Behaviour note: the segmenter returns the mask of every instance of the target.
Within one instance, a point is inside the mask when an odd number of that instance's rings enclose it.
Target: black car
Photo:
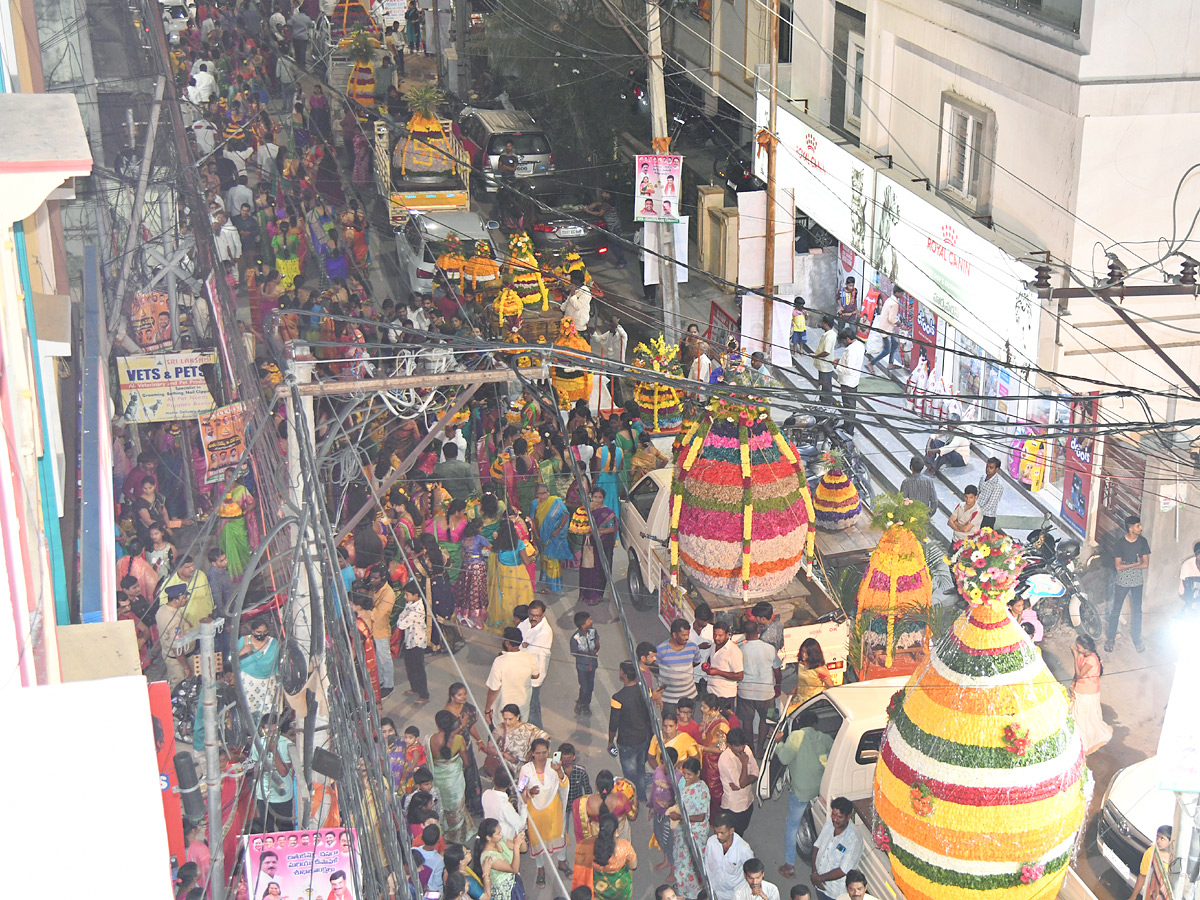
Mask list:
[[[713,172],[718,184],[735,192],[765,190],[766,184],[754,174],[753,158],[754,146],[752,142],[730,150],[725,157],[718,156],[714,161]]]
[[[580,254],[595,253],[606,253],[608,249],[608,233],[603,229],[604,221],[602,216],[585,210],[596,200],[587,189],[568,186],[553,186],[535,192],[533,197],[523,199],[521,224],[532,240],[536,255],[549,251],[559,251],[571,244]]]

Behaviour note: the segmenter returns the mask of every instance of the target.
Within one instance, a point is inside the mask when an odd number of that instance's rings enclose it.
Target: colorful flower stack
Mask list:
[[[512,321],[520,323],[516,327],[516,331],[519,332],[524,305],[520,297],[510,285],[505,285],[500,291],[493,302],[493,308],[498,318],[498,323],[501,327],[505,327],[508,321],[508,331],[512,331]]]
[[[526,232],[515,232],[509,238],[509,258],[505,269],[511,277],[511,287],[527,307],[539,303],[543,312],[548,310],[549,294],[541,273],[538,261],[534,253],[532,242]]]
[[[684,438],[674,478],[670,540],[672,576],[676,582],[680,563],[694,582],[723,596],[748,598],[768,596],[788,584],[814,552],[813,511],[802,462],[764,410],[719,399],[714,400],[704,419]]]
[[[856,632],[862,645],[859,673],[862,679],[912,673],[925,656],[929,633],[928,622],[932,596],[932,584],[922,545],[929,518],[929,510],[922,504],[916,504],[899,494],[888,494],[877,499],[872,512],[872,525],[883,530],[857,594]]]
[[[652,433],[676,431],[682,426],[683,413],[680,392],[677,388],[654,381],[638,381],[634,387],[634,400],[638,407],[642,419]],[[677,360],[679,348],[677,344],[666,342],[662,334],[651,340],[650,344],[640,343],[634,350],[634,366],[681,379],[684,374]]]
[[[447,280],[456,282],[461,279],[464,267],[467,263],[467,258],[461,242],[457,236],[451,234],[444,243],[444,249],[435,264]]]
[[[590,398],[592,387],[592,374],[584,369],[574,369],[557,366],[552,369],[552,381],[561,409],[569,409],[577,400]],[[577,352],[582,359],[590,358],[591,354],[590,344],[580,336],[570,316],[561,319],[559,336],[554,345],[563,350]]]
[[[574,511],[568,527],[568,544],[573,553],[581,552],[590,530],[586,506],[580,506]]]
[[[816,516],[815,523],[817,528],[826,531],[835,531],[852,527],[864,509],[857,489],[846,474],[844,461],[838,451],[827,451],[822,457],[823,472],[814,492],[813,501]]]
[[[569,284],[572,272],[581,270],[584,275],[584,285],[591,284],[593,280],[577,250],[569,245],[561,264],[554,267],[554,272],[564,284]]]
[[[486,289],[496,286],[500,280],[500,270],[499,263],[494,259],[490,243],[485,240],[475,241],[474,250],[474,256],[465,263],[462,269],[464,280],[464,289],[468,280],[472,290],[479,290],[481,285]]]
[[[881,823],[875,835],[877,845],[887,845],[895,880],[906,900],[1028,900],[1057,897],[1082,829],[1090,797],[1091,781],[1066,694],[1005,607],[1023,563],[1011,539],[985,528],[978,538],[966,541],[953,559],[954,574],[970,605],[909,681],[890,718],[875,775],[874,806]]]

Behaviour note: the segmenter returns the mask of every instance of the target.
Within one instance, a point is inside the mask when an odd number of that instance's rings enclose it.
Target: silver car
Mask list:
[[[555,165],[551,142],[545,132],[528,113],[504,110],[482,110],[466,106],[456,116],[453,128],[469,155],[473,169],[483,176],[474,178],[472,184],[487,193],[495,193],[500,187],[499,160],[508,143],[512,143],[512,151],[517,160],[516,179],[539,178],[553,173]]]
[[[427,295],[432,293],[437,258],[444,252],[444,244],[451,235],[465,243],[485,239],[493,242],[493,250],[497,249],[489,225],[479,214],[462,209],[425,212],[414,211],[405,225],[396,234],[397,249],[401,271],[410,290],[416,294]]]

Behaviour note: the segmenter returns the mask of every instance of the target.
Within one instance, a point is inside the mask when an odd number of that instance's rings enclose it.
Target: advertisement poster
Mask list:
[[[1072,426],[1081,426],[1081,431],[1072,433],[1067,440],[1064,457],[1065,469],[1061,512],[1064,519],[1082,536],[1086,537],[1088,522],[1088,507],[1094,470],[1094,453],[1095,441],[1091,426],[1095,423],[1098,412],[1098,397],[1072,402]]]
[[[247,878],[250,897],[319,898],[326,900],[359,900],[358,847],[354,829],[333,828],[327,829],[248,835],[244,839]]]
[[[137,292],[130,305],[129,320],[130,330],[135,341],[142,350],[149,352],[172,348],[172,334],[168,295],[163,292],[152,291],[150,292]]]
[[[912,297],[912,339],[909,368],[914,370],[922,356],[927,360],[930,372],[934,370],[937,353],[936,345],[938,330],[938,319],[936,311]]]
[[[118,378],[124,417],[127,422],[143,423],[173,421],[192,418],[213,409],[214,403],[200,366],[216,362],[216,354],[212,351],[198,351],[121,357],[117,359]]]
[[[245,451],[245,407],[241,401],[199,416],[199,426],[206,467],[205,484],[213,484],[223,481],[225,471],[238,463]]]
[[[156,755],[160,773],[159,780],[163,803],[169,850],[171,855],[181,864],[185,861],[185,846],[182,819],[182,809],[174,761],[176,749],[170,687],[167,682],[153,682],[147,685]]]
[[[669,571],[662,568],[659,592],[659,609],[660,619],[668,629],[672,621],[679,617],[692,621],[693,617],[684,615],[683,603],[680,599],[678,589],[672,585]]]
[[[680,205],[679,198],[682,176],[682,156],[668,155],[636,155],[634,221],[641,222],[674,223],[679,221]]]

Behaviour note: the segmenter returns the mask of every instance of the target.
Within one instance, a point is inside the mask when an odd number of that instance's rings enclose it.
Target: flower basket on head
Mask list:
[[[438,258],[436,264],[448,281],[457,281],[461,280],[464,267],[468,263],[462,243],[456,235],[450,235],[443,243],[444,250]]]
[[[468,282],[472,290],[485,289],[495,287],[500,281],[500,265],[494,258],[490,243],[485,240],[475,241],[474,256],[465,263],[462,269],[464,280],[464,288]]]
[[[816,527],[825,531],[834,531],[851,528],[863,511],[861,499],[857,489],[847,474],[843,455],[837,449],[824,452],[820,463],[824,471],[813,494]]]
[[[855,633],[859,635],[862,655],[856,666],[864,679],[887,675],[910,674],[927,655],[932,584],[921,541],[929,520],[928,510],[897,493],[884,495],[877,499],[872,514],[872,524],[883,531],[857,593]]]
[[[967,539],[950,561],[972,604],[918,667],[892,711],[875,770],[874,809],[889,836],[891,872],[903,896],[949,900],[1035,900],[1056,897],[1074,853],[1090,801],[1091,781],[1067,696],[1005,605],[1021,564],[1010,540],[986,529],[977,539]]]
[[[580,506],[573,513],[568,530],[568,542],[572,553],[578,553],[582,550],[590,532],[590,528],[586,506]]]
[[[651,432],[657,433],[674,431],[680,428],[683,418],[681,391],[672,385],[656,381],[636,381],[634,387],[634,400],[641,418]],[[677,358],[679,349],[677,344],[666,342],[662,334],[648,343],[640,343],[634,350],[633,362],[635,366],[657,374],[683,379],[683,373]]]
[[[526,232],[515,232],[509,238],[509,258],[506,264],[505,273],[511,288],[521,299],[525,305],[534,305],[540,303],[543,311],[548,311],[549,292],[541,273],[540,265],[534,253],[532,241]]]
[[[552,369],[552,383],[556,393],[560,409],[569,409],[576,401],[589,399],[592,389],[592,375],[587,370],[556,366]],[[560,334],[554,345],[561,350],[571,351],[583,361],[591,356],[590,344],[579,335],[571,317],[564,317],[560,323]]]

